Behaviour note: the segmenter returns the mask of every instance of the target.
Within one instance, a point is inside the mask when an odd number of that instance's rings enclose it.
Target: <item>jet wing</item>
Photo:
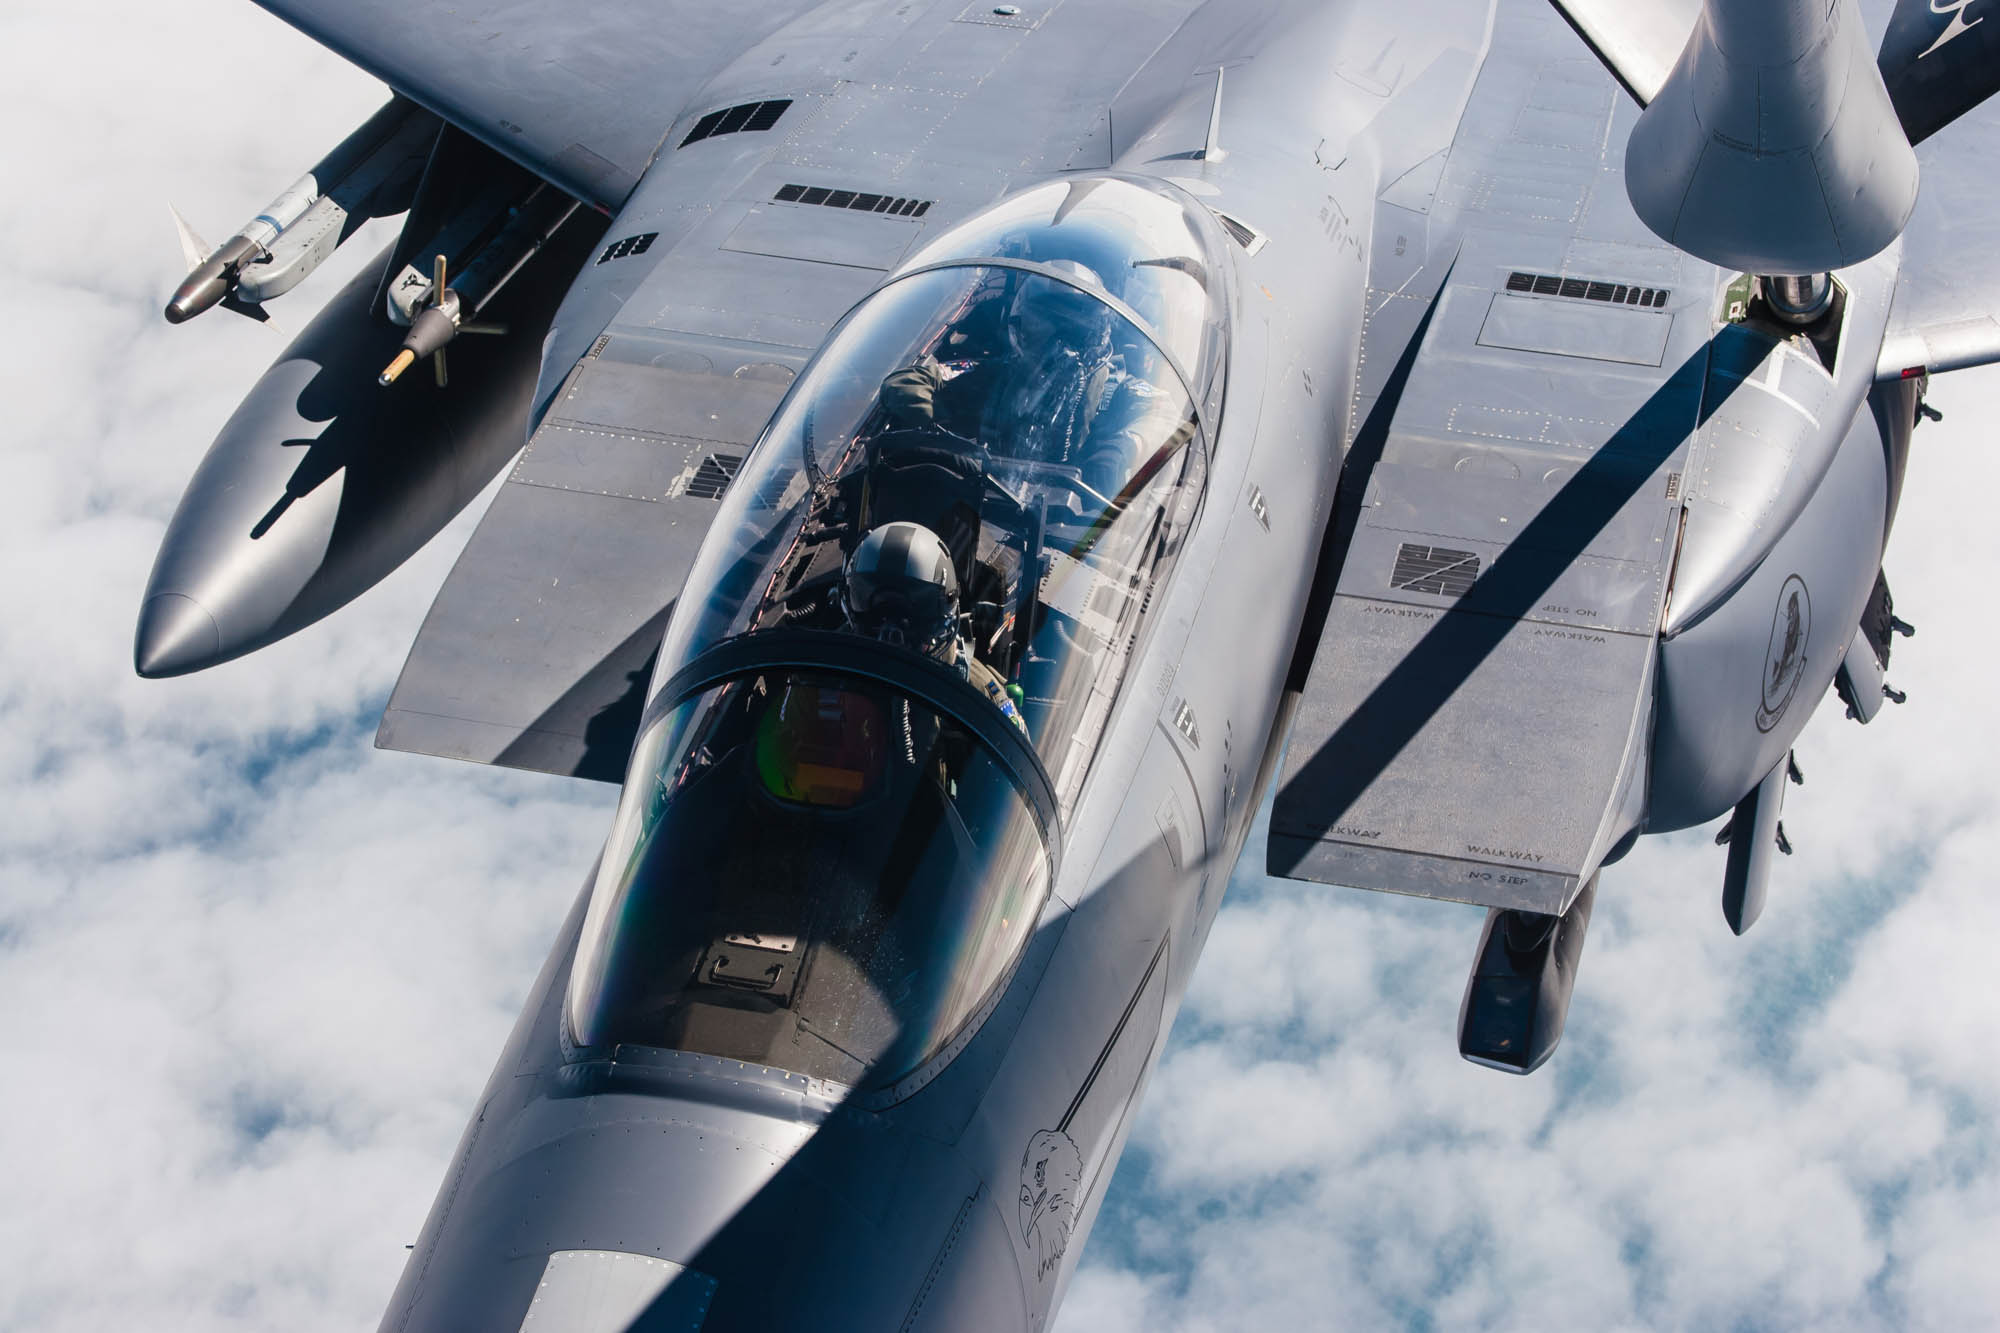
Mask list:
[[[621,780],[664,625],[718,504],[790,382],[831,325],[883,276],[875,269],[696,247],[664,260],[633,296],[624,315],[571,373],[438,594],[383,717],[376,744],[383,747],[614,782]]]
[[[1915,370],[1938,373],[2000,361],[2000,271],[1993,259],[2000,251],[2000,110],[2000,102],[1990,102],[1918,146],[1922,182],[1917,205],[1904,234],[1902,267],[1878,371],[1887,379]]]
[[[1342,479],[1335,542],[1339,578],[1299,704],[1272,815],[1267,864],[1279,876],[1557,914],[1612,850],[1643,790],[1657,635],[1678,535],[1679,484],[1701,406],[1715,273],[1652,237],[1626,204],[1619,151],[1637,111],[1580,51],[1574,59],[1546,58],[1532,81],[1482,79],[1438,193],[1439,207],[1464,211],[1466,239],[1421,339],[1355,440]]]
[[[256,0],[264,9],[485,143],[585,201],[609,209],[628,195],[677,116],[708,79],[740,53],[813,6],[808,0],[776,0],[751,6],[722,6],[685,0],[605,0],[583,6],[546,0],[353,0]]]
[[[381,721],[378,746],[613,782],[620,780],[665,622],[718,503],[805,354],[800,349],[721,342],[692,334],[649,338],[627,334],[608,338],[578,369],[516,463],[433,604]]]
[[[693,168],[665,180],[691,182],[649,215],[662,230],[642,258],[616,238],[580,284],[609,264],[653,264],[570,375],[438,595],[382,719],[379,746],[612,781],[621,779],[661,631],[721,496],[793,378],[839,319],[928,237],[1022,182],[1070,167],[1109,165],[1108,107],[1120,80],[1156,37],[1146,24],[1097,27],[1116,6],[1074,14],[971,15],[978,42],[962,43],[955,91],[853,80],[807,95],[817,114],[791,113],[763,164],[721,183]],[[922,118],[933,128],[921,151],[888,161],[880,151],[879,125]],[[871,21],[901,21],[883,9]]]
[[[1552,0],[1557,10],[1642,106],[1651,102],[1686,44],[1700,12],[1700,0]]]

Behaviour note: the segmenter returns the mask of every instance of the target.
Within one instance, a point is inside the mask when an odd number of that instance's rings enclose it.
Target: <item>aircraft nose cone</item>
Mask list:
[[[214,663],[221,653],[221,635],[215,619],[198,601],[180,594],[164,593],[149,597],[141,609],[135,640],[135,668],[142,678],[158,678],[184,674]]]

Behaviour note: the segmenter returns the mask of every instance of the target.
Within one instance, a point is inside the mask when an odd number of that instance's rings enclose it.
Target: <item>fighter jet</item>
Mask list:
[[[1878,715],[1897,618],[1880,563],[1930,376],[2000,359],[1993,219],[1976,206],[1996,145],[1957,121],[2000,85],[2000,31],[1981,0],[1900,0],[1878,49],[1854,0],[948,0],[779,0],[741,12],[687,2],[261,0],[265,7],[390,85],[395,98],[220,248],[181,231],[191,270],[166,315],[260,314],[369,218],[408,213],[399,239],[309,323],[229,421],[189,486],[152,573],[135,645],[142,676],[193,672],[299,631],[374,585],[511,466],[425,621],[380,725],[380,746],[623,784],[617,815],[457,1150],[381,1326],[387,1330],[1032,1330],[1052,1321],[1261,800],[1274,794],[1265,863],[1275,875],[1487,906],[1457,1033],[1466,1058],[1525,1074],[1557,1045],[1600,876],[1642,836],[1728,819],[1720,899],[1739,934],[1765,905],[1795,737],[1830,690],[1861,723]]]

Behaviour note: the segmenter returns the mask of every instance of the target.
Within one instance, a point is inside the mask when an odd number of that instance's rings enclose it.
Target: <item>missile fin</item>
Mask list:
[[[245,301],[233,293],[218,304],[222,307],[250,319],[280,338],[289,342],[291,335],[285,325],[271,316],[265,304]]]
[[[261,304],[246,301],[239,298],[233,292],[218,303],[221,307],[260,323],[271,323],[271,317]]]
[[[170,203],[169,208],[175,224],[179,243],[187,271],[191,272],[202,264],[211,252],[211,248],[198,235],[179,212]]]

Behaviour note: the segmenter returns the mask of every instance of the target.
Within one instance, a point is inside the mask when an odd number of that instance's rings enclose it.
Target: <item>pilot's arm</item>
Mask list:
[[[935,424],[969,439],[977,436],[982,406],[994,389],[997,362],[975,358],[943,360],[928,354],[914,364],[893,372],[883,380],[880,402],[887,415],[900,427],[920,427]]]
[[[881,391],[881,406],[897,425],[906,427],[932,424],[935,420],[937,395],[947,380],[935,357],[925,356],[916,363],[893,372],[884,379]]]

